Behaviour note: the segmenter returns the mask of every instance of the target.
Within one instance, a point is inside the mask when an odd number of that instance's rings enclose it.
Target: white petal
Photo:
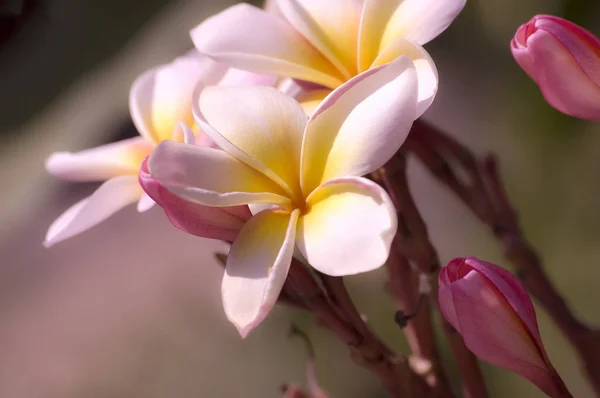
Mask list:
[[[70,208],[51,224],[46,235],[44,246],[49,247],[63,240],[70,238],[87,230],[103,221],[124,207],[140,199],[143,192],[137,181],[137,176],[119,176],[111,179],[102,184],[92,195],[76,204]]]
[[[235,325],[242,337],[246,337],[268,314],[276,302],[287,276],[293,253],[298,215],[298,209],[291,213],[278,210],[266,210],[254,216],[245,224],[232,246],[228,257],[222,285],[222,295],[224,308],[227,318]]]
[[[407,39],[423,45],[435,38],[445,30],[455,19],[465,6],[466,0],[403,0],[390,18],[383,35],[380,49],[384,48],[398,37],[403,37]]]
[[[146,72],[136,79],[131,88],[129,102],[131,115],[134,123],[140,134],[153,142],[157,143],[165,139],[171,139],[177,123],[181,121],[191,126],[194,121],[191,106],[192,93],[197,83],[201,81],[207,84],[215,84],[225,74],[226,68],[207,57],[197,55],[180,57],[171,63],[158,66]]]
[[[58,177],[74,181],[100,181],[117,176],[131,174],[136,175],[142,162],[151,152],[154,145],[141,136],[77,152],[55,152],[46,160],[46,168],[48,172]]]
[[[466,0],[365,0],[360,27],[359,60],[359,70],[364,71],[369,67],[380,52],[384,51],[387,46],[398,38],[403,38],[424,45],[444,31],[461,11],[465,4]]]
[[[206,20],[190,32],[193,42],[198,50],[216,60],[237,68],[253,71],[259,73],[272,74],[306,80],[332,87],[339,85],[343,80],[336,68],[311,45],[307,41],[304,37],[285,21],[276,15],[268,13],[256,7],[246,4],[238,4]]]
[[[306,200],[310,210],[298,219],[297,246],[310,265],[328,275],[338,276],[355,274],[369,271],[377,268],[384,264],[388,257],[391,244],[397,229],[397,217],[393,204],[384,189],[369,180],[359,177],[351,177],[334,180],[317,188]]]
[[[149,158],[148,165],[151,175],[170,191],[182,198],[189,201],[209,206],[232,206],[258,202],[276,204],[283,206],[290,206],[290,201],[280,187],[258,172],[241,162],[222,150],[168,141],[162,141]]]
[[[299,174],[302,139],[307,117],[297,101],[270,87],[244,86],[246,87],[209,87],[203,90],[199,99],[199,111],[211,126],[204,125],[201,119],[197,119],[204,132],[220,147],[241,161],[256,169],[276,182],[291,196],[297,196],[300,192]]]
[[[137,204],[137,211],[141,213],[149,210],[156,204],[152,198],[145,193],[143,193]]]
[[[272,75],[260,74],[241,69],[229,68],[223,77],[218,83],[219,86],[244,86],[248,85],[267,86],[275,86],[279,79],[279,77]]]
[[[356,62],[358,31],[362,6],[362,0],[329,0],[325,2],[321,0],[278,0],[278,8],[288,21],[293,26],[338,69],[343,76],[348,79],[357,73]]]
[[[196,144],[196,138],[194,133],[192,129],[185,123],[180,121],[181,122],[176,123],[175,127],[173,131],[172,141],[183,142],[187,144]]]
[[[421,116],[429,107],[432,103],[438,90],[438,76],[437,69],[433,60],[427,51],[421,46],[415,43],[402,38],[398,38],[388,45],[377,57],[373,63],[372,67],[383,65],[393,61],[399,57],[404,55],[409,57],[413,61],[417,73],[418,83],[418,93],[417,118]]]
[[[333,91],[319,106],[308,122],[302,149],[302,190],[306,194],[327,181],[340,177],[365,175],[384,165],[402,145],[416,117],[417,97],[417,77],[413,64],[408,57],[401,57],[386,65],[364,72]]]

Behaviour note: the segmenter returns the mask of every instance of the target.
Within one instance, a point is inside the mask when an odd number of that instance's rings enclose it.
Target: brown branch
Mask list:
[[[405,311],[415,307],[418,296],[427,292],[419,292],[420,278],[427,278],[430,285],[429,300],[408,323],[405,332],[414,353],[431,364],[431,371],[427,378],[428,383],[432,386],[440,397],[453,397],[447,377],[442,367],[435,340],[431,316],[431,306],[437,307],[437,277],[440,267],[437,252],[430,241],[426,226],[409,191],[406,173],[406,161],[404,152],[399,152],[386,166],[373,176],[386,187],[397,210],[399,227],[388,263],[388,271],[390,278],[390,290],[400,310]],[[462,339],[451,326],[443,319],[445,333],[457,362],[462,379],[464,396],[472,398],[487,397],[487,390],[476,357],[465,347]],[[416,271],[411,268],[408,259],[416,265]]]
[[[550,315],[577,352],[596,393],[600,396],[600,329],[591,329],[577,318],[545,274],[541,259],[535,250],[523,236],[517,215],[509,199],[501,179],[495,159],[491,154],[479,159],[466,147],[430,124],[417,120],[407,140],[406,145],[440,181],[453,191],[482,222],[489,226],[502,247],[505,255],[526,287]],[[466,179],[459,177],[466,174]]]
[[[392,397],[416,397],[427,396],[419,389],[418,379],[411,371],[405,358],[397,356],[376,337],[368,328],[358,313],[346,291],[341,279],[326,276],[322,276],[324,291],[304,265],[294,258],[283,292],[296,301],[303,301],[307,308],[314,312],[322,323],[333,332],[349,347],[352,359],[358,364],[364,367],[377,376]]]

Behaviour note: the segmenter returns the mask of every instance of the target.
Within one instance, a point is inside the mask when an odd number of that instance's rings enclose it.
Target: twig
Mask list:
[[[373,176],[386,187],[398,213],[399,227],[388,263],[389,282],[390,290],[400,311],[416,306],[419,295],[425,292],[419,292],[420,278],[428,278],[430,285],[429,300],[416,317],[408,322],[407,328],[404,329],[413,353],[430,364],[430,371],[426,375],[426,379],[440,397],[453,397],[447,377],[441,365],[433,331],[431,305],[437,306],[437,275],[440,267],[437,253],[429,239],[427,229],[410,193],[406,176],[406,161],[404,152],[399,152],[388,164]],[[465,347],[462,339],[444,319],[444,331],[449,342],[461,374],[464,396],[472,398],[488,397],[487,391],[476,357]],[[417,270],[412,269],[408,260],[416,264]]]
[[[294,259],[292,263],[284,291],[295,300],[301,299],[305,303],[306,307],[315,313],[324,325],[336,334],[350,349],[352,359],[378,377],[392,397],[419,397],[423,396],[414,384],[415,378],[407,363],[406,358],[396,356],[368,329],[360,317],[345,290],[342,280],[333,282],[332,277],[323,277],[325,292],[321,288],[313,276],[302,263]],[[335,302],[330,300],[336,298]]]
[[[525,286],[550,315],[577,352],[596,393],[600,396],[600,330],[591,329],[576,317],[545,274],[540,257],[523,236],[517,215],[508,197],[500,176],[495,158],[491,154],[479,159],[466,147],[430,124],[418,120],[414,125],[407,141],[406,145],[440,181],[453,191],[482,222],[489,226],[502,247],[506,257],[522,280]],[[466,181],[460,178],[461,173],[468,177]]]

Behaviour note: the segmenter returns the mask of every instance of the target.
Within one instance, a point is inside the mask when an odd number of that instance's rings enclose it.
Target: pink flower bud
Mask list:
[[[462,336],[466,345],[475,355],[493,364],[513,371],[532,382],[550,397],[571,397],[566,387],[547,357],[540,337],[533,305],[525,289],[516,276],[498,266],[469,257],[455,259],[442,269],[439,276],[439,302],[442,314]]]
[[[579,118],[600,121],[600,40],[588,31],[573,23],[557,17],[546,15],[537,15],[518,29],[515,36],[511,42],[511,48],[513,55],[518,63],[539,86],[544,97],[554,108],[566,114]]]

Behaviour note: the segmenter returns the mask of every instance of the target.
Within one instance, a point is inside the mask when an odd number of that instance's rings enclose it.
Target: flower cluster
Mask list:
[[[294,256],[317,272],[334,277],[373,271],[386,262],[397,228],[396,210],[384,189],[366,177],[385,165],[400,148],[414,123],[433,102],[438,86],[438,74],[431,58],[423,46],[446,29],[462,9],[466,0],[276,0],[265,10],[246,4],[235,5],[201,23],[190,32],[196,49],[172,62],[147,71],[136,80],[130,91],[130,113],[140,136],[76,153],[58,152],[49,157],[46,168],[54,175],[76,181],[106,181],[89,197],[74,205],[50,226],[45,243],[47,247],[89,229],[127,205],[136,202],[139,213],[158,203],[174,226],[190,234],[232,243],[222,283],[222,300],[227,317],[245,338],[269,313],[281,293]],[[569,395],[544,352],[531,302],[515,276],[494,265],[470,258],[452,261],[440,274],[439,304],[445,317],[463,335],[466,345],[481,358],[520,373],[553,397]],[[537,17],[518,31],[511,48],[518,62],[540,86],[549,103],[565,113],[589,119],[600,119],[600,42],[584,30],[553,17]]]

